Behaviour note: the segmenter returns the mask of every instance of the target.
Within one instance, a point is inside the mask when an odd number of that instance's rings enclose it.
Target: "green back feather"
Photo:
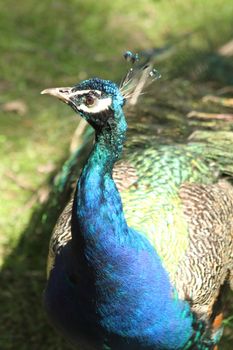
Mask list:
[[[179,188],[184,183],[195,183],[210,184],[217,181],[215,166],[208,161],[207,157],[203,156],[205,148],[202,144],[191,144],[189,145],[154,145],[154,149],[150,148],[132,150],[129,146],[124,156],[131,165],[135,167],[138,178],[136,183],[128,189],[122,190],[121,195],[125,214],[128,224],[132,227],[143,233],[150,241],[155,248],[162,259],[166,268],[173,278],[180,260],[185,254],[188,244],[188,227],[183,213],[183,209],[179,194]]]

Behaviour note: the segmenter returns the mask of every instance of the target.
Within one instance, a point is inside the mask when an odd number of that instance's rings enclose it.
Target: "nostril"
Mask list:
[[[64,93],[68,93],[68,89],[59,89],[59,92]]]

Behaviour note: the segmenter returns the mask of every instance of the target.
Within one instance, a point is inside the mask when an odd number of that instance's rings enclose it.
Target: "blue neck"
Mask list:
[[[74,250],[81,259],[79,259],[80,269],[86,277],[92,275],[88,287],[91,299],[95,299],[95,313],[98,317],[98,323],[107,332],[132,340],[136,340],[147,346],[156,346],[156,349],[178,349],[183,346],[192,334],[192,318],[189,313],[189,306],[173,298],[173,290],[168,277],[156,252],[147,240],[139,233],[128,227],[124,215],[120,196],[112,178],[112,167],[121,154],[126,131],[126,124],[123,112],[120,107],[115,114],[114,120],[110,120],[108,126],[96,135],[96,142],[88,161],[78,181],[73,210],[72,223],[72,240],[74,244]],[[167,334],[171,334],[168,340]]]
[[[115,236],[122,236],[122,232],[126,232],[128,229],[124,216],[120,196],[112,179],[112,171],[114,164],[120,156],[122,151],[127,125],[125,121],[122,109],[118,111],[118,118],[109,120],[108,125],[102,130],[96,134],[96,141],[91,154],[83,170],[77,186],[77,209],[76,213],[80,228],[80,232],[86,237],[96,239],[96,233],[100,234],[99,240],[105,239],[106,232],[103,228],[103,224],[108,227],[108,235]]]

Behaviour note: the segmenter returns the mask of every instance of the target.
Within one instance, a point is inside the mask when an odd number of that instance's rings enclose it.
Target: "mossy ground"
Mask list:
[[[219,56],[217,49],[232,38],[232,26],[233,4],[232,0],[182,1],[148,0],[136,3],[120,0],[113,2],[101,0],[97,2],[93,0],[85,1],[72,0],[68,2],[51,0],[40,1],[26,0],[19,2],[9,0],[0,2],[0,158],[0,191],[1,195],[0,210],[0,259],[2,268],[1,272],[0,311],[0,350],[17,349],[21,350],[34,349],[64,350],[71,348],[48,326],[41,304],[41,296],[45,280],[45,270],[48,240],[53,225],[60,209],[53,206],[54,194],[50,195],[48,201],[41,199],[44,190],[45,196],[53,186],[53,178],[69,154],[69,142],[79,120],[67,107],[39,95],[42,89],[52,86],[69,85],[87,77],[98,76],[119,81],[127,68],[121,57],[122,52],[127,49],[138,51],[175,42],[175,51],[170,57],[158,60],[158,65],[165,81],[177,77],[193,80],[202,80],[203,84],[209,84],[210,80],[222,88],[233,83],[231,58]],[[27,107],[27,111],[21,115],[10,111],[4,111],[5,103],[20,99]],[[177,104],[169,90],[169,80],[166,100],[168,104]],[[178,39],[186,33],[193,33],[185,40]],[[232,349],[226,340],[222,350]],[[193,98],[185,95],[185,83],[180,92],[184,91],[184,99]]]

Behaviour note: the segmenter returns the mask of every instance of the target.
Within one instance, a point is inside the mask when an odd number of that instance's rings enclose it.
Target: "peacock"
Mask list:
[[[230,286],[233,290],[233,187],[231,182],[233,173],[232,133],[205,130],[201,132],[195,131],[189,139],[182,133],[176,131],[169,137],[161,131],[156,116],[147,113],[131,115],[127,123],[123,109],[139,76],[131,69],[120,87],[111,81],[95,78],[85,80],[72,87],[47,89],[42,92],[56,97],[70,106],[94,129],[95,137],[94,145],[90,140],[89,145],[92,149],[78,179],[72,197],[60,216],[54,229],[50,244],[48,260],[48,278],[44,296],[45,309],[51,322],[57,330],[80,350],[216,350],[223,331],[223,302],[225,290]],[[148,64],[143,69],[143,74],[153,78],[155,72]]]

